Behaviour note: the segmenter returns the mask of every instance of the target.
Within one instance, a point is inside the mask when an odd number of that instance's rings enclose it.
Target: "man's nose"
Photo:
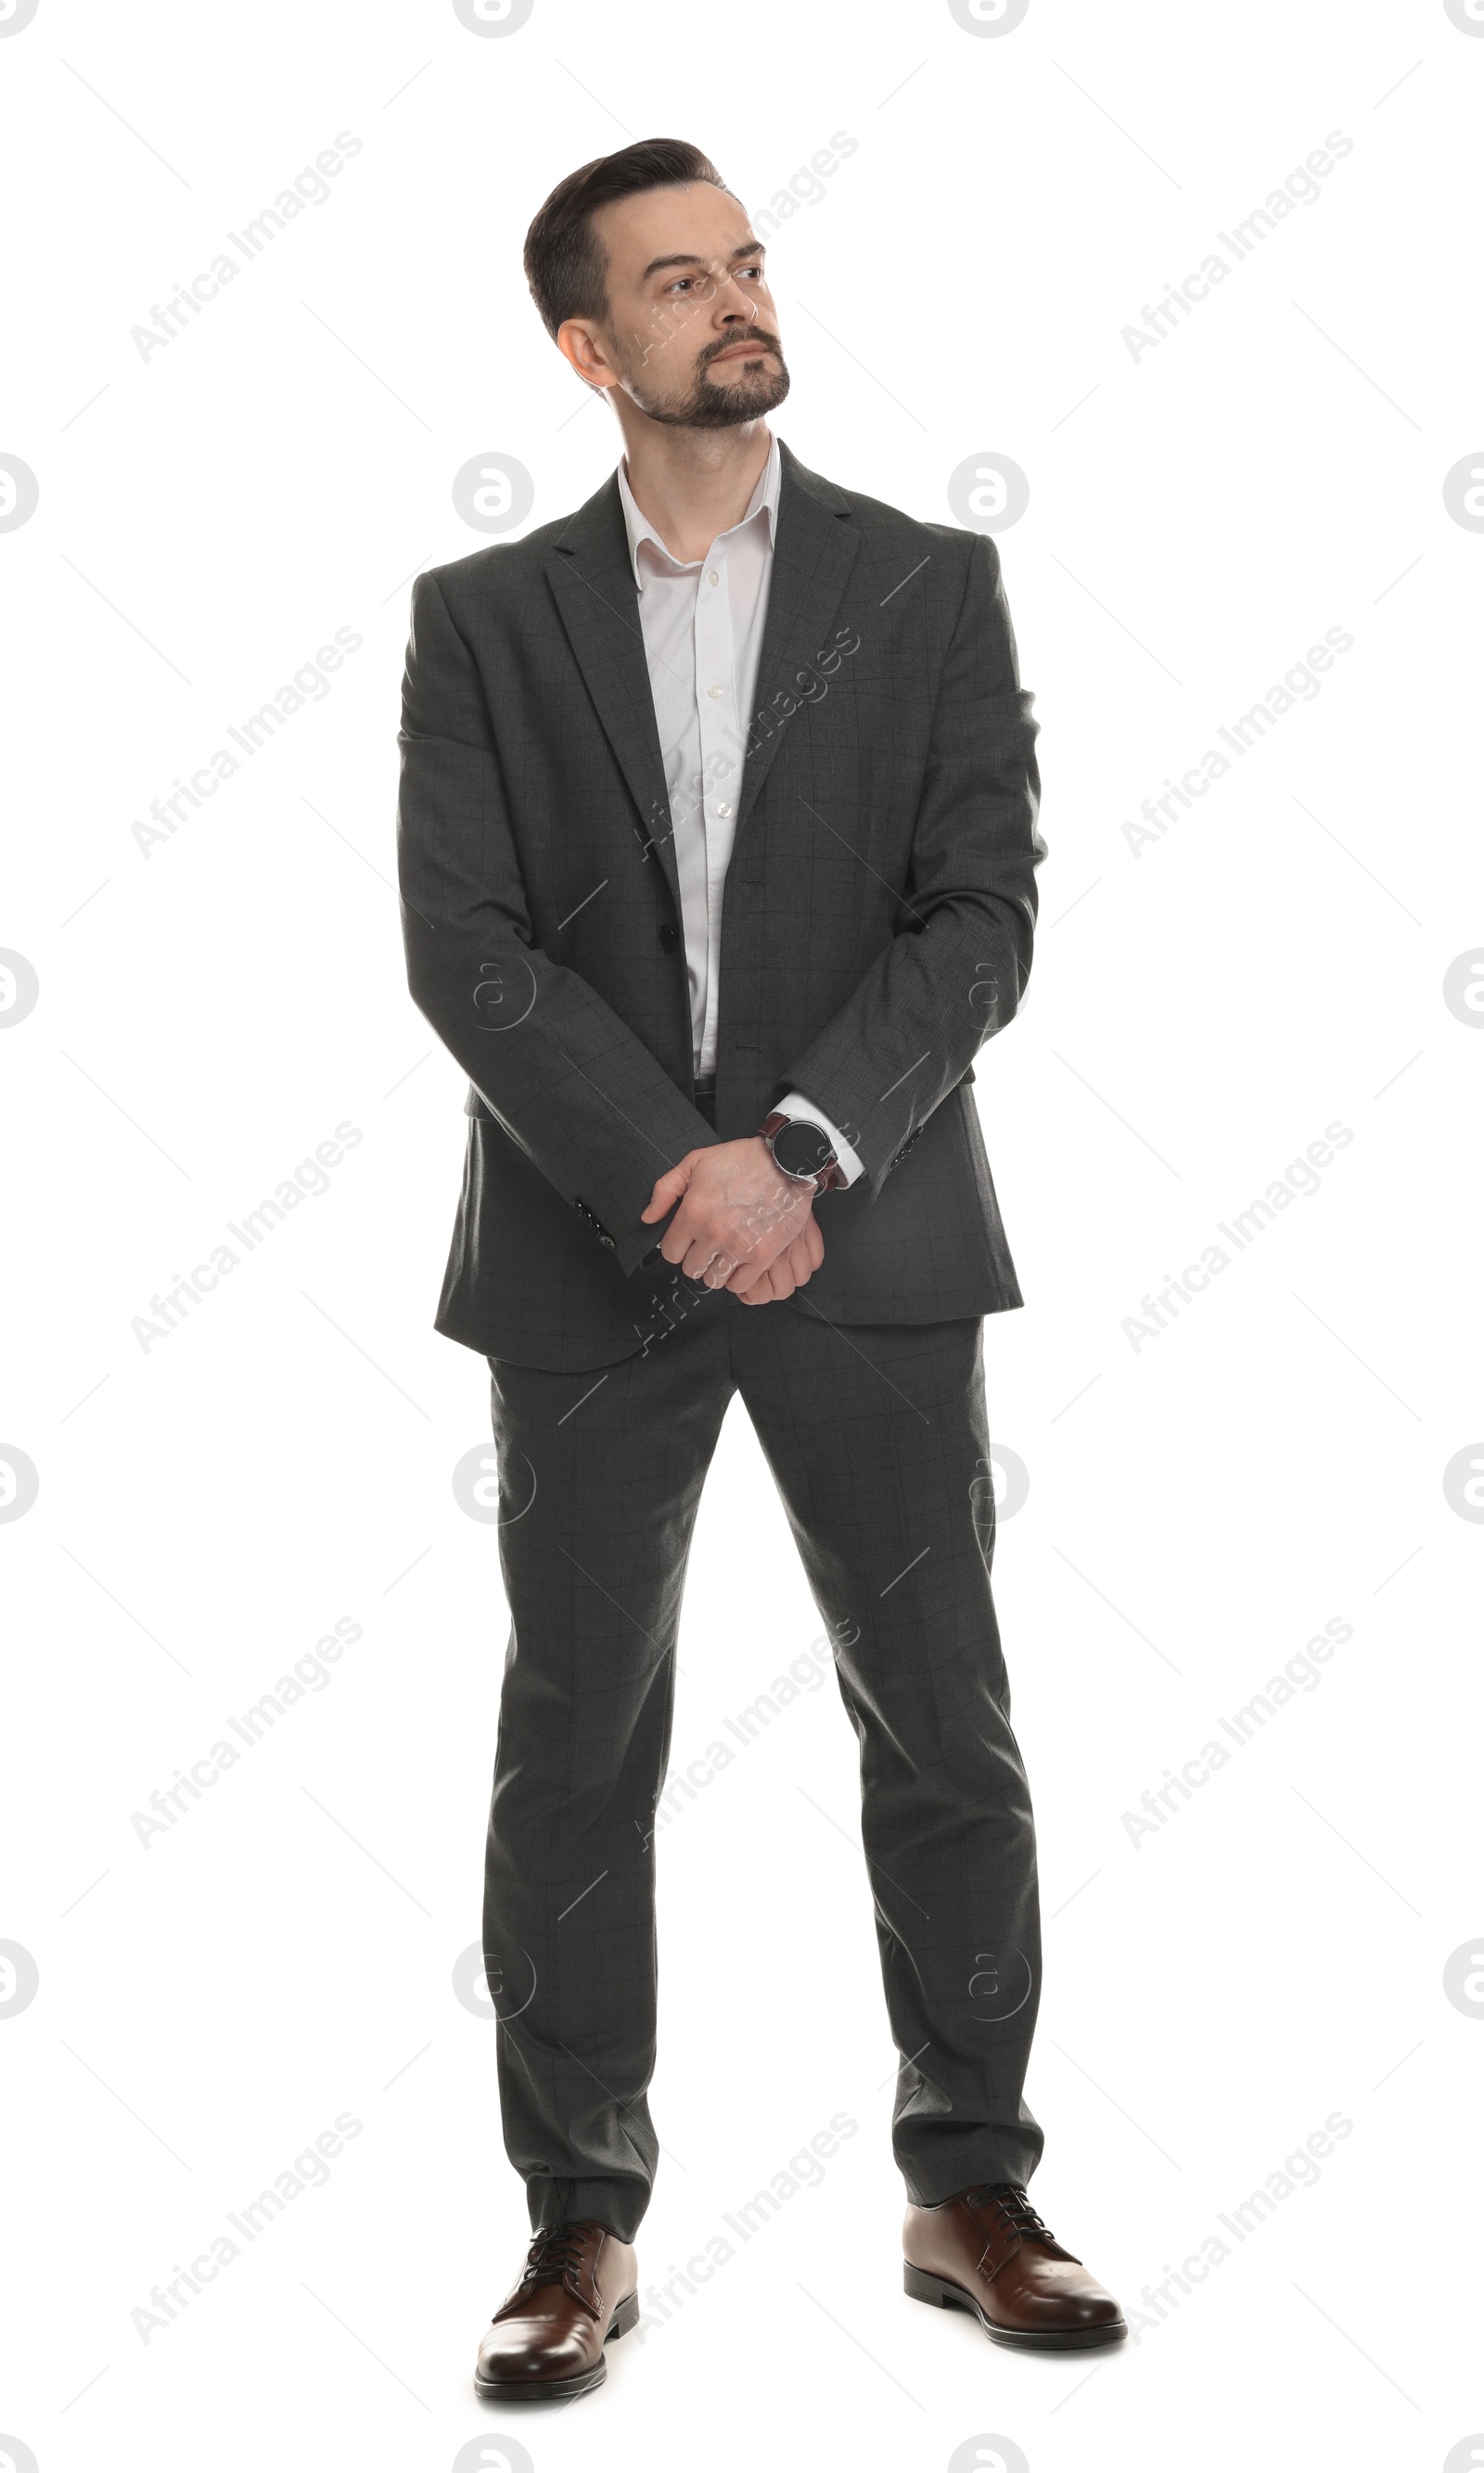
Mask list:
[[[717,278],[712,309],[721,317],[750,324],[756,317],[756,296],[742,287],[738,278],[729,273]]]

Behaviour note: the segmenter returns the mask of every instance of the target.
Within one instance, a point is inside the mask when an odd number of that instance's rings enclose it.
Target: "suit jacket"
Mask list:
[[[465,1176],[436,1328],[485,1355],[564,1371],[597,1366],[651,1344],[699,1294],[655,1252],[664,1226],[640,1222],[656,1178],[693,1147],[750,1135],[791,1086],[807,1093],[841,1127],[866,1164],[858,1183],[816,1205],[826,1259],[789,1308],[847,1324],[935,1322],[993,1312],[1021,1303],[970,1091],[973,1056],[1017,1011],[1030,968],[1041,840],[1036,735],[993,539],[915,518],[807,471],[784,444],[777,547],[723,917],[715,1130],[694,1106],[692,1030],[670,813],[616,476],[570,516],[418,577],[404,687],[398,847],[408,979],[415,1000],[469,1078]]]

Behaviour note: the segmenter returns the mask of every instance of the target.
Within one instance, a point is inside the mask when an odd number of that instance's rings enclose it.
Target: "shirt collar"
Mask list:
[[[626,458],[620,460],[617,476],[631,560],[637,589],[642,592],[643,582],[638,556],[639,544],[648,540],[658,554],[682,572],[686,567],[675,558],[633,496],[628,478]],[[776,544],[781,476],[781,461],[777,435],[772,436],[769,454],[744,516],[720,539],[726,539],[763,512],[766,516],[770,551]],[[686,564],[699,566],[701,561]]]

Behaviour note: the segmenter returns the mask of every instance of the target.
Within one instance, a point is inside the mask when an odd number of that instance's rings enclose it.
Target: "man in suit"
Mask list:
[[[478,2391],[504,2400],[575,2395],[602,2381],[605,2344],[637,2318],[635,2243],[658,2152],[645,2095],[655,2060],[654,1817],[669,1757],[675,1641],[693,1519],[727,1405],[740,1391],[785,1504],[861,1747],[862,1823],[890,2022],[900,2055],[893,2146],[907,2187],[904,2280],[914,2297],[972,2312],[995,2341],[1051,2348],[1114,2342],[1126,2332],[1115,2301],[1050,2234],[1025,2195],[1044,2141],[1021,2093],[1041,1980],[1033,1819],[993,1610],[981,1318],[1021,1303],[971,1096],[972,1058],[1016,1013],[1029,972],[1039,860],[1037,735],[991,539],[919,520],[807,471],[767,423],[789,388],[760,249],[743,208],[697,149],[656,139],[587,165],[560,183],[530,227],[524,263],[539,312],[572,369],[616,411],[625,460],[578,513],[418,578],[404,693],[399,856],[410,989],[470,1081],[465,1184],[436,1326],[490,1360],[510,1629],[488,1837],[485,1934],[507,2153],[526,2181],[533,2243],[479,2352]]]

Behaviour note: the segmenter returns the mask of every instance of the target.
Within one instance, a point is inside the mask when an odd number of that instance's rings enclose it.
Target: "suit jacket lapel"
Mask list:
[[[747,756],[737,827],[740,835],[789,726],[807,727],[800,716],[794,726],[787,721],[788,704],[801,702],[798,673],[816,675],[816,657],[826,645],[859,543],[847,498],[828,482],[808,471],[780,441],[782,475],[770,592],[757,677],[753,734],[761,738]]]
[[[569,641],[639,814],[646,855],[657,852],[680,908],[680,889],[666,783],[616,474],[573,516],[545,568]],[[826,644],[858,545],[847,500],[831,484],[807,470],[780,441],[782,475],[768,607],[758,668],[755,712],[769,716],[758,741],[747,756],[736,830],[740,835],[785,733],[788,701],[799,702],[798,673],[813,673],[816,656]]]
[[[608,738],[643,822],[636,828],[647,858],[657,852],[680,909],[680,889],[667,791],[622,508],[615,474],[574,515],[545,568],[564,628]]]

